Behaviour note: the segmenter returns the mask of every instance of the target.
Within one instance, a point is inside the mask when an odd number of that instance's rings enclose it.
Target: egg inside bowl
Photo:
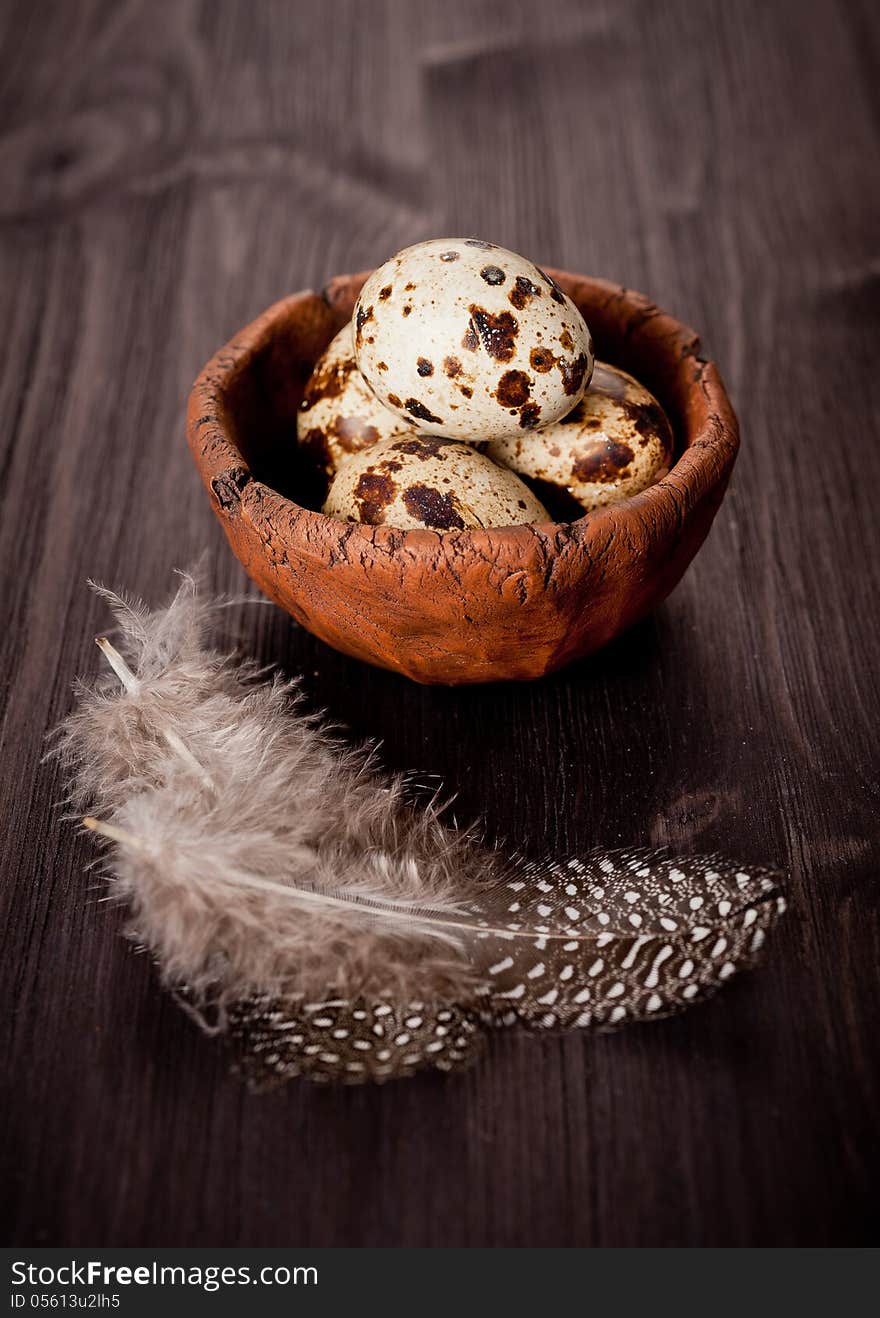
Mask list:
[[[597,356],[637,377],[662,404],[675,433],[675,461],[664,479],[633,497],[567,522],[437,531],[346,523],[318,512],[323,491],[296,440],[296,414],[315,363],[348,319],[369,273],[335,278],[322,293],[302,292],[279,301],[216,353],[192,386],[187,419],[188,441],[213,506],[236,556],[259,587],[312,633],[344,653],[427,683],[456,684],[537,678],[599,648],[658,605],[672,591],[705,538],[726,488],[738,447],[737,423],[717,370],[701,356],[697,335],[640,294],[605,281],[548,271],[583,314],[595,341]]]

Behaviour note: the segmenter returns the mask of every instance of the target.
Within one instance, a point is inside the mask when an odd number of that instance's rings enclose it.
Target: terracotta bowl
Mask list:
[[[554,271],[553,275],[582,311],[591,329],[599,357],[631,371],[653,391],[667,410],[677,436],[677,459],[667,478],[638,496],[570,522],[438,533],[346,524],[311,510],[319,498],[295,446],[296,416],[304,386],[317,357],[348,318],[366,274],[337,277],[322,293],[302,292],[276,303],[222,348],[201,371],[190,396],[187,423],[189,444],[214,508],[235,554],[261,590],[321,639],[348,655],[400,672],[421,683],[457,684],[540,677],[602,646],[658,605],[672,590],[706,537],[725,490],[738,448],[737,422],[716,368],[702,358],[696,334],[635,292],[602,281]]]

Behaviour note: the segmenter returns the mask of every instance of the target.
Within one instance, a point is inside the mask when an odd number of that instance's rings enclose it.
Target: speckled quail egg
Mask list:
[[[549,276],[521,256],[478,239],[436,239],[405,249],[376,270],[366,282],[355,306],[355,353],[361,372],[378,399],[398,415],[412,421],[420,432],[472,442],[514,436],[559,420],[577,404],[591,378],[594,345],[580,311]]]
[[[353,325],[350,321],[334,338],[316,364],[306,387],[297,420],[298,441],[327,478],[331,477],[345,458],[383,439],[415,432],[414,426],[383,405],[367,385],[358,369],[353,350]]]
[[[644,490],[667,474],[673,457],[673,435],[667,416],[653,395],[628,373],[597,360],[590,386],[581,401],[564,419],[542,430],[491,442],[484,447],[487,456],[529,479],[554,512],[561,502],[572,501],[571,516],[617,502]]]
[[[347,459],[337,471],[322,511],[341,520],[409,529],[428,528],[442,531],[467,527],[496,527],[550,520],[545,508],[513,471],[498,466],[466,444],[440,437],[418,435],[385,440]]]

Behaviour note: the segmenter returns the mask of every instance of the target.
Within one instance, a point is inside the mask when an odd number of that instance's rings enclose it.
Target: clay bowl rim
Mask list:
[[[326,543],[329,535],[351,537],[388,555],[435,551],[438,538],[455,537],[458,546],[472,546],[475,553],[496,553],[508,544],[514,553],[527,553],[537,538],[552,539],[558,549],[566,538],[581,540],[605,534],[612,536],[640,523],[649,543],[658,540],[669,526],[682,523],[688,511],[729,475],[739,447],[738,422],[715,364],[702,356],[698,332],[661,309],[645,295],[609,281],[542,266],[577,303],[579,290],[589,289],[594,300],[602,299],[603,309],[619,303],[619,316],[628,315],[627,342],[639,340],[644,354],[653,342],[670,359],[692,363],[694,372],[687,391],[687,405],[671,417],[677,455],[668,474],[653,486],[616,504],[606,505],[569,522],[548,521],[493,528],[411,529],[346,522],[300,504],[255,475],[233,437],[234,426],[227,423],[227,396],[232,382],[287,321],[293,307],[309,298],[322,298],[332,310],[339,311],[338,302],[353,290],[355,296],[372,271],[334,276],[322,290],[304,289],[276,301],[217,350],[204,366],[192,386],[187,413],[187,433],[192,452],[207,484],[202,426],[211,426],[213,482],[230,478],[243,502],[249,504],[246,486],[258,486],[265,517],[295,514],[302,533],[313,530],[318,543]],[[703,402],[693,416],[697,388]],[[666,399],[660,396],[659,401],[670,412]]]

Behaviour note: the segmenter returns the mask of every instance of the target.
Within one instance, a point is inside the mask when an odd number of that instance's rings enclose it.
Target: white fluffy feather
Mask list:
[[[455,916],[463,887],[490,879],[494,860],[469,837],[444,827],[434,804],[416,810],[407,802],[402,778],[380,776],[368,753],[346,747],[301,710],[294,684],[275,676],[260,682],[257,668],[206,648],[203,635],[218,607],[201,602],[193,577],[185,577],[172,605],[157,613],[102,591],[117,616],[123,665],[105,643],[116,670],[80,694],[80,704],[61,730],[59,752],[72,773],[71,802],[78,809],[89,807],[118,829],[114,892],[131,906],[136,936],[154,951],[168,981],[223,1001],[257,992],[284,995],[324,991],[396,994],[447,1000],[462,992],[472,976],[456,938],[423,914]]]

